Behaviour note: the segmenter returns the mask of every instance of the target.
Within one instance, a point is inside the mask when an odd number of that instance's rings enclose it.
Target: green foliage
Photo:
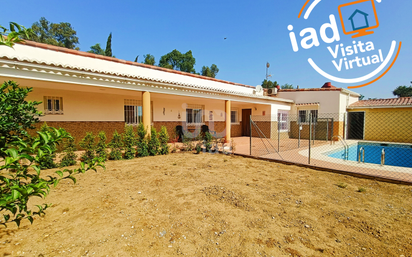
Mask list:
[[[206,151],[209,152],[210,148],[211,150],[212,145],[213,135],[208,132],[206,132],[204,138]]]
[[[132,159],[135,157],[136,151],[135,147],[136,141],[136,135],[133,129],[133,126],[131,125],[127,125],[126,123],[125,127],[125,131],[123,135],[123,140],[125,148],[125,152],[124,157],[126,159]]]
[[[164,126],[162,126],[160,131],[159,134],[159,139],[160,145],[159,154],[164,155],[165,155],[169,154],[169,150],[170,151],[168,143],[169,139],[169,134],[168,136],[167,128]]]
[[[77,36],[76,37],[77,32],[72,28],[70,23],[66,22],[54,23],[49,22],[48,20],[43,17],[41,17],[39,21],[34,23],[31,28],[33,32],[33,37],[32,35],[31,40],[42,43],[73,49],[79,50],[79,47],[75,46],[79,44],[79,40]]]
[[[361,94],[359,97],[359,100],[363,100],[365,97],[365,96]]]
[[[96,145],[95,144],[95,137],[92,132],[87,132],[86,135],[79,144],[85,151],[83,155],[82,156],[83,161],[87,163],[91,161],[96,157],[95,154]]]
[[[40,205],[36,205],[38,211],[33,211],[28,207],[28,203],[31,198],[35,196],[40,197],[45,197],[50,191],[51,186],[57,186],[60,180],[65,179],[70,179],[76,183],[74,175],[90,169],[96,170],[97,166],[104,166],[95,159],[90,162],[88,166],[82,163],[80,168],[72,170],[56,171],[54,176],[50,175],[46,177],[41,175],[41,167],[39,164],[47,155],[52,155],[59,144],[64,138],[68,139],[71,136],[63,129],[59,129],[43,126],[42,131],[37,131],[37,136],[33,137],[28,136],[26,132],[16,130],[16,128],[32,128],[34,123],[39,121],[36,117],[38,113],[33,109],[36,104],[26,102],[25,98],[32,89],[22,89],[12,86],[16,83],[9,83],[10,87],[6,88],[2,87],[0,107],[1,107],[0,123],[2,144],[0,149],[3,160],[0,163],[0,212],[3,216],[0,222],[0,224],[5,225],[10,222],[14,222],[19,226],[23,219],[28,219],[32,224],[34,215],[42,215],[50,205],[46,204]],[[4,118],[4,113],[16,115],[11,118]],[[11,125],[7,123],[11,120],[17,124]]]
[[[153,55],[149,54],[143,56],[144,58],[144,62],[142,63],[150,65],[155,65],[155,57]]]
[[[0,25],[0,46],[3,45],[10,47],[13,47],[15,43],[19,43],[25,41],[21,39],[23,38],[30,39],[33,34],[33,33],[32,29],[26,29],[25,27],[13,22],[9,22],[9,30],[4,27]]]
[[[105,50],[101,48],[100,44],[98,43],[90,47],[91,50],[87,51],[87,52],[96,54],[101,55],[105,56],[103,55],[105,55]]]
[[[110,160],[120,160],[122,159],[122,155],[123,143],[121,136],[116,130],[113,135],[111,142],[109,144],[111,151],[109,157]]]
[[[206,66],[203,66],[202,68],[201,75],[204,76],[215,78],[216,76],[219,71],[218,67],[214,64],[212,64],[210,68]]]
[[[148,145],[149,155],[152,156],[156,156],[160,151],[160,142],[157,133],[156,129],[153,127],[151,127],[151,135],[149,136]]]
[[[28,93],[32,91],[32,88],[20,88],[16,82],[12,81],[6,81],[0,87],[0,157],[4,158],[8,143],[16,140],[17,138],[26,139],[30,138],[27,130],[36,128],[32,124],[38,123],[41,112],[37,111],[36,106],[42,102],[30,101],[26,101],[25,99]]]
[[[112,57],[111,41],[112,39],[112,34],[111,32],[107,40],[105,52],[105,56]]]
[[[54,161],[55,156],[56,158],[56,153],[57,149],[55,145],[50,145],[50,153],[46,155],[44,155],[37,160],[39,161],[38,163],[40,167],[42,170],[46,169],[50,169],[58,167],[57,166],[57,165]],[[53,128],[48,126],[46,122],[43,122],[45,123],[41,126],[40,131],[44,133],[53,131]],[[52,132],[51,135],[54,135]]]
[[[281,89],[293,89],[294,88],[292,84],[287,84],[287,83],[283,85],[282,84]]]
[[[343,182],[340,182],[336,185],[340,188],[346,188],[348,185],[347,184]]]
[[[97,143],[95,152],[97,157],[101,159],[102,161],[106,161],[108,158],[108,154],[106,149],[107,147],[106,141],[107,139],[106,133],[104,131],[100,131],[97,137],[98,137],[98,141]]]
[[[194,65],[196,64],[195,58],[193,57],[192,52],[191,50],[190,50],[184,54],[183,54],[176,49],[171,52],[167,54],[162,56],[159,62],[159,66],[161,67],[178,70],[185,72],[191,73],[195,73]]]
[[[406,87],[408,86],[398,86],[393,92],[394,95],[398,97],[412,97],[412,86]]]
[[[277,81],[272,82],[272,81],[265,79],[264,81],[263,79],[261,86],[264,88],[274,88],[280,85],[277,82]]]
[[[359,190],[357,191],[361,193],[366,192],[366,188],[362,187],[359,187],[358,189]]]
[[[196,148],[195,147],[193,140],[193,134],[189,132],[185,132],[182,139],[183,147],[182,151],[192,151]]]
[[[75,152],[77,149],[74,138],[70,136],[64,142],[64,155],[61,160],[60,165],[60,167],[65,167],[75,165],[76,163],[77,156]]]
[[[146,134],[146,130],[144,127],[143,123],[140,123],[137,128],[137,155],[138,157],[142,157],[149,156],[148,142],[147,139]]]

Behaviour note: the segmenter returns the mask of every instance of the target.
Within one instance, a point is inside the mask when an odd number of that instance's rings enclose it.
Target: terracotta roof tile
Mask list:
[[[207,80],[239,86],[250,88],[255,88],[254,86],[246,85],[232,82],[213,78],[203,76],[179,71],[150,65],[128,61],[123,60],[111,57],[104,56],[77,50],[74,50],[62,47],[49,45],[48,44],[40,43],[32,41],[25,40],[25,41],[19,44],[46,49],[54,51],[60,52],[92,58],[100,59],[108,61],[124,63],[124,64],[143,67],[161,71],[189,76]]]
[[[296,106],[307,106],[320,105],[320,103],[318,102],[314,102],[312,103],[296,103]]]
[[[412,97],[401,97],[397,98],[382,99],[362,100],[354,103],[349,106],[349,108],[353,108],[366,107],[366,108],[371,107],[390,107],[392,106],[397,107],[401,106],[412,107]]]

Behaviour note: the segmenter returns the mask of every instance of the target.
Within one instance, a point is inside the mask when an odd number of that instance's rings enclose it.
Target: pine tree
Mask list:
[[[149,155],[151,156],[155,156],[159,153],[160,149],[160,145],[159,138],[158,138],[156,129],[153,126],[151,129],[151,134],[149,138],[148,145]]]
[[[83,160],[87,163],[91,161],[95,158],[95,148],[96,150],[95,141],[95,137],[92,132],[87,132],[86,135],[79,144],[81,147],[85,149],[85,153],[82,156]]]
[[[77,155],[76,155],[75,151],[77,151],[77,146],[76,148],[75,140],[73,137],[69,137],[64,143],[64,153],[65,153],[60,163],[60,167],[64,167],[71,166],[76,164]]]
[[[113,135],[111,142],[109,144],[110,148],[111,146],[111,151],[109,157],[110,160],[121,160],[122,158],[122,152],[123,144],[121,136],[116,130]]]
[[[136,151],[135,147],[136,141],[136,135],[133,129],[133,126],[131,125],[125,125],[125,131],[123,135],[123,140],[125,148],[125,152],[124,157],[126,159],[132,159],[135,157]]]
[[[169,144],[168,146],[169,136],[167,130],[168,129],[164,126],[162,126],[160,131],[159,133],[159,137],[160,145],[159,154],[164,155],[170,154],[169,153]]]
[[[106,148],[107,148],[107,144],[106,143],[107,137],[104,131],[100,131],[98,135],[99,140],[96,146],[96,148],[95,153],[96,151],[96,156],[100,158],[102,162],[103,161],[106,161],[108,157],[108,154]]]
[[[146,137],[146,130],[144,127],[143,123],[140,123],[137,128],[137,156],[140,157],[144,157],[149,155],[147,138]]]
[[[105,51],[105,56],[113,57],[112,56],[111,42],[112,38],[112,34],[111,32],[107,40],[107,43]]]

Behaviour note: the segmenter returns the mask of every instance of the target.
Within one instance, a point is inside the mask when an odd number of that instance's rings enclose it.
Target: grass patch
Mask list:
[[[366,192],[366,188],[362,187],[359,187],[357,192],[362,192],[360,193],[365,192]]]
[[[340,182],[336,185],[340,188],[346,188],[348,185],[347,184],[343,182]]]

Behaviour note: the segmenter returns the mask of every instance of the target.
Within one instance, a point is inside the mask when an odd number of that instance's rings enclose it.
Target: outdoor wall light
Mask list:
[[[180,119],[181,118],[180,111],[178,111],[178,119]]]

